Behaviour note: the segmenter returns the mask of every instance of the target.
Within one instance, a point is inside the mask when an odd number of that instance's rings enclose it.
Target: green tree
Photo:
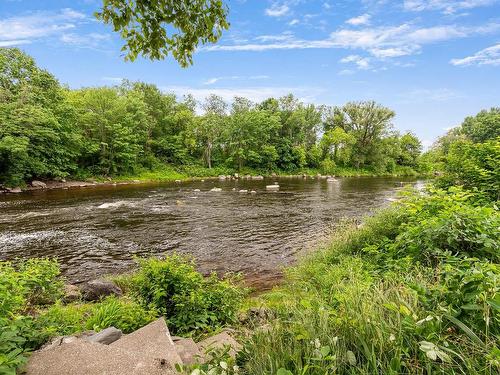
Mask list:
[[[113,26],[114,31],[119,33],[125,43],[122,50],[127,52],[126,59],[133,61],[140,55],[153,59],[162,59],[171,54],[184,68],[192,63],[192,56],[199,44],[216,43],[222,35],[222,31],[229,28],[227,17],[228,9],[222,0],[103,0],[103,5],[101,10],[94,15],[101,21]]]
[[[0,48],[0,183],[15,185],[34,177],[64,177],[76,169],[76,157],[79,151],[79,138],[73,131],[71,121],[73,109],[67,106],[63,90],[56,79],[48,72],[38,67],[33,59],[16,48]]]
[[[203,106],[205,113],[198,121],[196,131],[196,135],[203,148],[203,160],[205,161],[208,168],[212,168],[212,156],[214,147],[217,147],[227,122],[227,103],[219,96],[212,94],[206,98],[206,100]]]
[[[355,149],[353,156],[353,161],[356,168],[370,164],[370,155],[374,155],[377,150],[375,149],[378,145],[378,141],[388,133],[392,127],[391,122],[395,115],[395,112],[372,101],[366,102],[352,102],[348,103],[341,108],[342,114],[336,114],[337,118],[341,123],[341,127],[348,133],[352,134],[356,138]]]
[[[462,124],[460,129],[460,133],[465,135],[470,140],[477,143],[482,142],[500,137],[500,107],[493,108],[488,111],[484,110],[480,112],[475,116],[467,117]]]
[[[92,173],[107,175],[132,171],[138,164],[143,152],[147,137],[147,108],[140,95],[131,91],[124,95],[119,93],[119,89],[103,87],[79,90],[72,93],[71,100],[78,113],[76,124],[84,136],[84,145],[80,159],[80,166],[86,169],[90,169]]]
[[[254,167],[271,166],[276,159],[275,155],[277,150],[269,143],[279,126],[279,117],[270,113],[265,110],[258,110],[248,99],[236,97],[233,103],[227,137],[229,142],[230,160],[240,169],[245,165],[249,165]]]
[[[323,158],[331,157],[335,163],[348,164],[351,156],[352,147],[356,141],[354,135],[348,133],[343,129],[339,127],[331,128],[326,132],[324,133],[320,143],[323,151]]]
[[[400,165],[413,167],[417,166],[418,159],[422,151],[422,144],[418,137],[412,133],[408,132],[403,135],[399,140],[400,148],[400,153],[397,159],[397,163]]]

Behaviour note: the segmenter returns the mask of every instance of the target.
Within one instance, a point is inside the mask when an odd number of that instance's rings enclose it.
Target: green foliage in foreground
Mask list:
[[[348,226],[337,233],[329,246],[288,271],[284,285],[260,298],[260,302],[272,310],[275,316],[266,330],[258,330],[248,342],[240,361],[248,374],[277,374],[279,369],[288,370],[293,374],[370,374],[374,373],[393,374],[407,373],[494,374],[500,369],[500,353],[498,349],[500,330],[500,269],[498,262],[500,212],[494,207],[475,207],[469,194],[455,190],[450,192],[434,191],[424,195],[413,194],[367,221],[361,230]]]
[[[129,333],[147,324],[161,315],[165,316],[173,332],[189,335],[200,335],[233,322],[242,302],[244,290],[236,286],[234,278],[219,279],[215,274],[205,278],[195,270],[193,262],[176,254],[163,260],[155,259],[140,260],[138,272],[117,279],[127,292],[124,297],[108,297],[96,303],[84,303],[80,302],[65,304],[61,301],[63,283],[60,278],[60,270],[56,261],[47,259],[32,259],[15,264],[8,262],[0,262],[0,374],[12,374],[25,363],[27,355],[54,336],[69,335],[88,330],[99,331],[112,325],[125,333]]]
[[[194,263],[179,255],[172,255],[163,260],[152,258],[139,260],[139,270],[129,278],[122,278],[121,282],[126,284],[131,294],[146,307],[154,309],[166,317],[169,326],[174,333],[185,335],[198,335],[209,330],[235,322],[236,314],[244,296],[243,290],[236,286],[238,280],[229,274],[225,279],[219,279],[215,273],[206,278],[196,271]]]

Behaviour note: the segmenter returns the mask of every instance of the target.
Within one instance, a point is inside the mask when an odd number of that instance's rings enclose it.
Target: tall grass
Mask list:
[[[323,249],[307,257],[298,265],[288,270],[283,285],[255,299],[254,303],[273,311],[262,329],[260,321],[246,344],[239,361],[247,374],[305,374],[309,375],[340,374],[496,374],[500,369],[500,355],[498,341],[500,317],[498,307],[500,269],[488,252],[479,252],[484,258],[469,258],[467,254],[448,254],[448,244],[438,243],[435,249],[422,249],[439,259],[437,265],[423,264],[416,253],[401,254],[404,244],[400,244],[402,238],[410,242],[415,239],[407,234],[408,224],[418,217],[417,224],[427,231],[443,231],[441,227],[426,226],[437,212],[442,217],[460,217],[461,205],[470,204],[454,196],[429,203],[429,197],[414,197],[383,211],[366,221],[360,229],[348,224],[341,228]],[[468,228],[450,229],[447,237],[459,237],[466,249],[473,248],[463,242],[462,231],[475,234],[481,226],[490,226],[483,220],[498,221],[498,212],[480,210],[484,215],[465,222]],[[491,237],[492,233],[486,228],[484,234]],[[457,242],[450,240],[450,249]],[[476,242],[474,235],[466,238]],[[401,248],[394,249],[394,242]]]

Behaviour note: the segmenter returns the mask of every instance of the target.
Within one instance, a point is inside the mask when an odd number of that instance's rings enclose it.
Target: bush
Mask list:
[[[41,340],[39,331],[35,329],[33,319],[29,316],[24,315],[26,311],[36,308],[36,306],[53,302],[60,296],[62,284],[57,278],[59,274],[59,267],[56,261],[45,259],[31,259],[15,265],[10,262],[0,262],[0,373],[15,373],[15,369],[25,362],[27,353]]]
[[[243,290],[236,286],[236,279],[231,276],[220,281],[215,274],[206,279],[196,271],[192,261],[179,255],[173,255],[162,260],[154,258],[139,260],[139,271],[132,276],[130,286],[132,294],[145,306],[156,310],[165,316],[173,332],[180,334],[187,334],[199,332],[203,330],[216,328],[234,321],[243,297]]]

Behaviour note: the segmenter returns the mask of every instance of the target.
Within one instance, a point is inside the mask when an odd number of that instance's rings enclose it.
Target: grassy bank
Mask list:
[[[370,177],[416,177],[424,175],[410,168],[401,167],[395,169],[392,173],[384,172],[379,172],[368,169],[361,169],[338,167],[326,173],[323,170],[306,168],[302,169],[296,169],[288,171],[276,170],[271,171],[265,170],[246,168],[238,170],[232,168],[222,167],[207,168],[193,165],[189,166],[176,167],[167,164],[160,165],[152,169],[140,169],[135,172],[130,174],[113,176],[111,180],[115,182],[138,181],[168,181],[183,180],[193,178],[201,178],[216,177],[222,175],[233,175],[237,173],[241,176],[248,175],[257,175],[270,176],[275,174],[279,176],[298,175],[304,175],[315,176],[319,174],[336,176],[341,177],[355,177],[359,176]],[[110,180],[103,177],[83,175],[76,178],[90,179],[102,182]]]
[[[328,245],[306,258],[295,267],[288,269],[282,286],[253,300],[253,305],[265,309],[268,319],[259,322],[255,332],[246,344],[241,363],[247,374],[423,374],[439,373],[454,374],[497,374],[500,369],[499,335],[500,331],[500,268],[498,264],[500,243],[498,236],[500,216],[495,205],[479,206],[471,194],[454,190],[430,192],[426,197],[414,194],[371,218],[359,229],[349,224],[338,230]]]

